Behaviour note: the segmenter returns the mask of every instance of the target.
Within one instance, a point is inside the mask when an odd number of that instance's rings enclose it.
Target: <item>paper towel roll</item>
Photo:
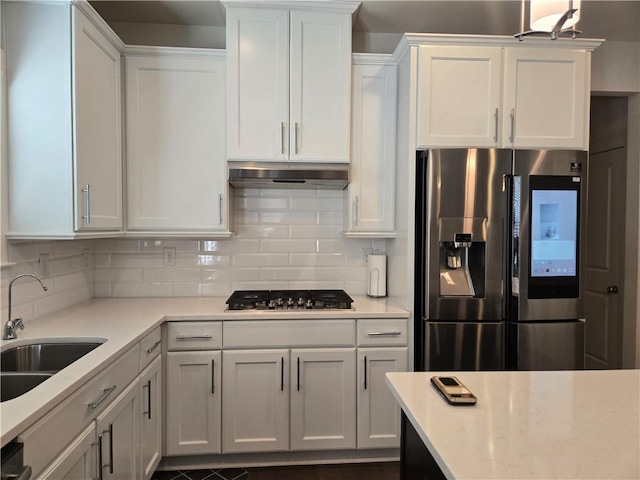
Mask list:
[[[373,254],[367,256],[368,270],[368,278],[367,295],[371,297],[386,297],[386,268],[387,256],[382,254]]]

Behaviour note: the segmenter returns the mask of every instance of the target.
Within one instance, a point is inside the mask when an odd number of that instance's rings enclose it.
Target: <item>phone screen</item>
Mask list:
[[[459,383],[454,378],[450,377],[439,377],[440,381],[446,386],[459,386]]]

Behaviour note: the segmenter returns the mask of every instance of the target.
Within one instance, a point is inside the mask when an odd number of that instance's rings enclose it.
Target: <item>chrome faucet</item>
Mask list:
[[[36,279],[40,284],[45,292],[48,290],[40,278],[32,274],[20,274],[13,279],[9,284],[8,291],[8,319],[4,327],[3,340],[15,339],[17,338],[16,329],[24,329],[24,324],[22,318],[12,319],[11,315],[12,297],[12,287],[14,282],[20,278],[28,276]]]

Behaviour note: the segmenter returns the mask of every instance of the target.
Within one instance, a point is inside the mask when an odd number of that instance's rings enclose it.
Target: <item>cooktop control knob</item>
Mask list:
[[[268,308],[270,309],[274,309],[276,308],[276,304],[274,300],[269,300],[268,304]]]
[[[294,303],[293,297],[292,299],[291,297],[287,299],[287,303],[286,301],[288,307],[290,307],[294,306],[295,301]]]
[[[308,309],[312,309],[313,307],[313,301],[310,299],[309,298],[306,302],[305,307]]]

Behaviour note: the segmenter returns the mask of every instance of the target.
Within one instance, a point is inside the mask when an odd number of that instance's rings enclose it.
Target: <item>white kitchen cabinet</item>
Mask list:
[[[396,235],[394,220],[395,196],[396,118],[397,67],[388,63],[388,56],[370,55],[355,55],[352,73],[352,139],[348,204],[345,209],[346,226],[344,236],[351,237],[391,238]]]
[[[225,54],[220,51],[141,47],[126,48],[127,192],[127,236],[158,235],[185,236],[230,236],[230,203],[225,152]]]
[[[504,48],[504,78],[502,140],[503,145],[518,148],[571,148],[588,150],[589,108],[590,102],[590,54],[584,51],[534,48]]]
[[[5,2],[5,44],[7,63],[7,86],[9,165],[9,230],[6,236],[11,239],[63,239],[120,236],[122,229],[121,67],[120,59],[121,42],[87,2]]]
[[[98,437],[98,460],[102,473],[101,478],[111,480],[128,480],[139,478],[138,436],[139,420],[138,392],[139,386],[138,382],[134,381],[96,418],[96,426]]]
[[[389,372],[407,371],[408,365],[408,347],[397,347],[395,348],[358,348],[357,355],[358,359],[357,428],[358,448],[398,448],[400,444],[400,408],[386,384],[385,375]]]
[[[495,147],[499,145],[499,122],[501,117],[502,67],[502,49],[498,47],[444,46],[420,46],[419,51],[418,84],[417,95],[418,146],[426,147]]]
[[[321,10],[298,2],[243,2],[225,1],[228,73],[227,80],[228,89],[227,110],[228,119],[227,156],[229,160],[331,162],[349,162],[350,136],[351,15],[359,2],[325,2]]]
[[[273,349],[271,350],[243,350],[223,352],[223,448],[224,453],[275,451],[289,451],[289,349]]]
[[[212,454],[221,452],[221,351],[185,351],[185,352],[167,352],[166,425],[166,455]]]
[[[141,478],[149,480],[152,476],[162,457],[163,427],[162,392],[162,383],[161,356],[157,355],[150,365],[141,373],[139,382],[140,428],[140,466]]]
[[[353,449],[356,445],[356,432],[355,349],[336,348],[328,349],[291,349],[291,415],[291,450],[324,450]]]
[[[400,444],[400,409],[386,384],[385,376],[387,372],[408,371],[408,323],[406,318],[390,319],[359,320],[357,327],[357,360],[358,378],[357,407],[357,436],[359,449],[388,448],[398,448]]]
[[[419,45],[417,100],[417,148],[446,147],[564,148],[588,149],[588,112],[590,88],[590,53],[577,47],[506,47],[495,40],[491,46]]]
[[[38,478],[42,480],[92,480],[96,478],[97,467],[96,448],[96,430],[95,423],[92,422],[69,446]]]

